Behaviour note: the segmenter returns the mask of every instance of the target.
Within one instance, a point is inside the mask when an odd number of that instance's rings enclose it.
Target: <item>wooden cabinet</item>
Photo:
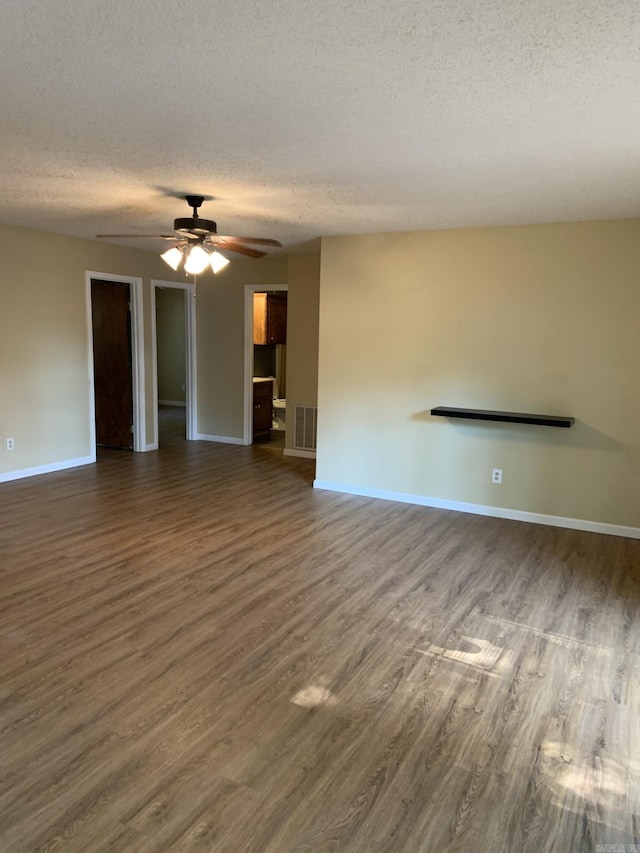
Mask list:
[[[255,293],[254,298],[253,344],[286,344],[287,306],[286,293]]]
[[[253,438],[269,435],[272,425],[273,391],[273,381],[267,380],[253,383]]]

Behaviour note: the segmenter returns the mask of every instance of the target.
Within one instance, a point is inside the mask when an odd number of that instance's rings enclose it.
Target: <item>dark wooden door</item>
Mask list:
[[[128,449],[133,449],[133,436],[132,432],[133,416],[131,334],[130,295],[130,284],[92,279],[91,284],[96,430],[96,440],[99,445]]]
[[[273,387],[272,381],[253,382],[253,438],[269,435],[272,425]]]
[[[287,296],[284,294],[269,294],[267,297],[267,343],[276,344],[286,344],[287,310]]]
[[[273,293],[254,293],[253,343],[258,345],[271,344],[286,344],[287,310],[287,294]]]

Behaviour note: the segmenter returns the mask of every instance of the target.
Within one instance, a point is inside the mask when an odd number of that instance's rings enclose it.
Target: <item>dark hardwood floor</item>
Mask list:
[[[640,846],[640,542],[313,491],[314,463],[250,447],[184,441],[176,422],[163,424],[162,451],[144,454],[101,450],[97,465],[0,485],[0,674],[0,850],[5,851],[352,851],[472,851],[476,853],[596,851],[600,845]]]

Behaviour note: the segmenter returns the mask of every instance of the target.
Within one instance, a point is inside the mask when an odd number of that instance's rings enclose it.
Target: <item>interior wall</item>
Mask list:
[[[634,527],[640,527],[640,395],[636,392],[640,353],[639,314],[640,220],[395,234],[392,241],[379,234],[322,240],[319,361],[319,400],[318,481]],[[575,416],[576,424],[569,429],[448,420],[430,416],[430,408],[441,405]],[[492,467],[503,468],[503,485],[493,485],[490,480]]]
[[[318,341],[320,274],[320,253],[290,254],[288,272],[287,331],[287,402],[285,443],[287,449],[292,449],[294,442],[294,407],[298,405],[315,407],[317,403],[318,383]]]
[[[146,409],[146,446],[153,443],[153,406],[150,295],[151,279],[184,282],[184,273],[174,273],[156,253],[0,224],[0,248],[4,261],[0,277],[2,308],[0,312],[0,475],[87,458],[94,452],[90,444],[89,359],[85,271],[142,278]],[[244,284],[276,285],[288,282],[288,258],[283,255],[255,260],[235,260],[217,276],[206,274],[198,278],[196,293],[199,434],[243,438]],[[287,330],[294,344],[289,343],[288,388],[293,400],[315,405],[317,363],[318,287],[319,255],[300,255],[293,260],[294,279]],[[6,437],[15,439],[15,451],[6,451]]]
[[[0,282],[2,305],[0,312],[0,475],[89,457],[94,450],[90,441],[89,348],[85,271],[142,278],[145,364],[151,364],[150,278],[180,280],[182,276],[170,270],[156,254],[110,244],[0,224],[0,250],[3,260]],[[151,416],[153,403],[151,369],[145,375],[147,445],[153,441]],[[15,438],[15,451],[5,450],[8,436]]]
[[[253,349],[253,376],[265,377],[275,375],[275,345],[270,345],[254,344]]]
[[[156,291],[157,370],[159,401],[186,403],[186,364],[185,351],[186,345],[185,318],[185,290],[158,287]]]
[[[271,285],[287,283],[287,255],[257,259],[233,260],[224,270],[215,276],[203,276],[198,280],[196,297],[197,303],[197,333],[199,434],[242,440],[244,419],[244,292],[246,284]]]

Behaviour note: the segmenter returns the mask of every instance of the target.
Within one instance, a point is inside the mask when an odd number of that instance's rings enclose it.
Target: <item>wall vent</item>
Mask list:
[[[316,450],[317,417],[317,408],[304,406],[295,406],[294,430],[295,434],[294,441],[294,448],[301,450]]]

